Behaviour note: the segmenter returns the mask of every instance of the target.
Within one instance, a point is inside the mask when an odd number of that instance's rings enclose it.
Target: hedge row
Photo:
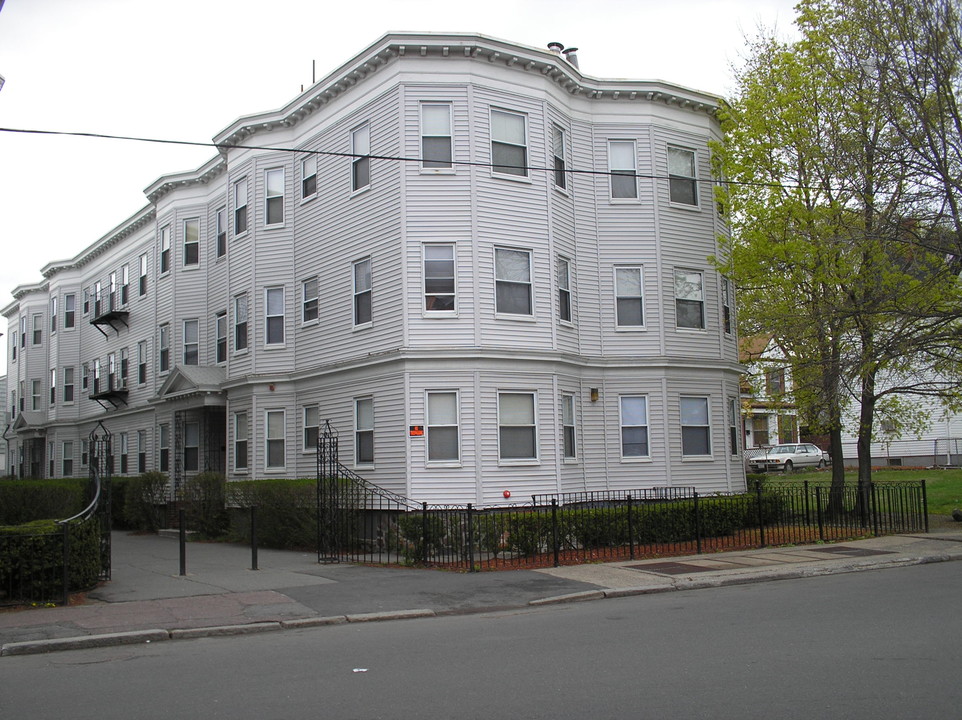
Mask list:
[[[51,518],[65,519],[74,515],[83,510],[91,498],[88,497],[90,481],[84,478],[40,480],[29,480],[0,479],[0,525],[19,525],[40,519]]]

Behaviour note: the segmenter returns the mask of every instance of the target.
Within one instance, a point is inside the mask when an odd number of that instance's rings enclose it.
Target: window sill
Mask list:
[[[671,201],[669,198],[669,207],[674,208],[685,211],[691,211],[700,212],[702,207],[697,204],[690,204]]]
[[[563,465],[574,466],[580,465],[580,459],[576,457],[570,458],[563,458],[562,461]]]
[[[426,469],[463,469],[463,464],[459,461],[455,461],[427,461],[425,464]]]
[[[453,167],[447,168],[427,168],[421,167],[419,170],[419,174],[424,175],[455,175],[457,170]]]
[[[700,455],[696,456],[682,456],[682,462],[689,462],[694,463],[698,462],[703,463],[712,462],[716,459],[711,455]]]
[[[425,319],[455,319],[459,317],[458,311],[434,311],[422,310],[422,317]]]
[[[632,333],[643,332],[647,332],[647,325],[641,325],[637,326],[615,326],[615,332],[623,332]]]
[[[630,464],[649,463],[653,462],[652,456],[636,457],[624,457],[624,456],[620,458],[620,462],[624,464]]]
[[[517,459],[498,459],[498,467],[531,467],[540,466],[541,464],[540,460],[536,458],[526,459],[521,458]]]
[[[608,200],[609,204],[616,205],[640,205],[641,201],[640,197],[636,197],[616,198],[609,196]]]
[[[286,472],[286,467],[269,467],[264,470],[265,474],[282,474]]]
[[[242,232],[234,234],[233,239],[236,240],[244,239],[250,232],[251,231],[246,229]]]
[[[676,330],[681,332],[692,333],[707,334],[707,328],[698,328],[682,327],[676,326]]]
[[[272,231],[286,228],[286,222],[266,224],[263,227],[263,231]]]
[[[317,193],[315,192],[314,194],[301,198],[298,204],[302,206],[309,203],[317,198]]]
[[[267,344],[266,342],[262,350],[267,351],[280,351],[286,349],[286,343],[275,343]]]
[[[495,179],[504,180],[530,185],[534,182],[529,175],[517,175],[500,173],[493,171],[491,173],[491,177]]]
[[[234,356],[245,356],[249,354],[249,349],[245,348],[240,350],[235,350],[233,353]]]
[[[495,313],[495,320],[503,320],[530,323],[534,323],[538,321],[534,315],[526,315],[506,313]]]
[[[353,325],[352,332],[367,330],[373,328],[373,322],[362,323],[364,324]]]
[[[575,324],[572,320],[567,320],[559,319],[558,322],[559,326],[569,329],[575,329]]]
[[[552,181],[552,187],[555,192],[565,197],[570,199],[572,195],[569,189],[560,187]]]
[[[359,464],[355,463],[352,468],[359,471],[362,470],[367,471],[371,471],[375,470],[375,464]]]
[[[302,319],[301,326],[302,328],[311,327],[315,327],[319,325],[319,319],[311,319],[313,320],[303,321]]]
[[[361,195],[371,190],[371,184],[356,189],[352,189],[351,194],[350,192],[349,198],[353,198],[357,196]]]

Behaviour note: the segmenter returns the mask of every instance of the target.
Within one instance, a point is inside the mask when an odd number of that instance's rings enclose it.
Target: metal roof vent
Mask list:
[[[566,59],[571,65],[577,69],[580,69],[577,54],[578,48],[574,47],[565,49],[562,51]]]

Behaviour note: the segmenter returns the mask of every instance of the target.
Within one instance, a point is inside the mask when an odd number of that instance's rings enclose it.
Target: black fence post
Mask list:
[[[560,567],[559,550],[558,523],[557,513],[558,509],[558,502],[557,498],[552,498],[551,504],[552,530],[552,539],[554,562],[554,567]]]
[[[765,547],[766,545],[764,521],[764,514],[762,504],[762,489],[761,484],[758,484],[756,488],[757,509],[758,513],[758,519],[760,534],[760,547]]]
[[[870,511],[872,518],[872,527],[873,535],[878,536],[879,534],[881,517],[879,509],[876,483],[871,483],[869,488],[870,496]]]
[[[479,570],[475,567],[474,558],[475,554],[474,539],[474,512],[472,503],[468,503],[466,512],[467,524],[467,548],[469,568],[469,572],[476,572]]]
[[[422,503],[422,526],[421,530],[422,540],[422,563],[427,566],[428,562],[428,519],[427,512],[428,504],[425,502]]]
[[[928,515],[927,496],[926,481],[924,478],[920,480],[921,484],[922,514],[923,516],[924,530],[925,534],[930,532]]]
[[[633,506],[632,496],[628,493],[627,498],[627,524],[629,548],[629,558],[633,560],[635,558],[634,539]]]
[[[824,542],[824,528],[822,512],[821,495],[821,486],[816,485],[815,490],[816,508],[817,522],[819,534],[819,540]]]
[[[806,478],[804,481],[804,497],[805,519],[806,536],[811,523],[810,514],[810,497],[809,482]]]
[[[697,491],[693,491],[693,503],[694,523],[696,539],[696,554],[702,554],[702,537],[700,521],[699,497]]]
[[[182,508],[178,513],[179,525],[179,545],[180,567],[180,576],[187,576],[186,565],[186,531],[185,512]]]
[[[251,544],[252,562],[252,570],[258,570],[258,546],[257,537],[256,514],[256,506],[252,505],[250,509]]]
[[[69,572],[70,558],[69,523],[64,523],[62,527],[63,529],[63,567],[62,580],[63,584],[62,603],[65,606],[69,605]]]

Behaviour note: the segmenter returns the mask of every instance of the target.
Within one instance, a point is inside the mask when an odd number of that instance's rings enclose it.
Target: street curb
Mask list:
[[[349,622],[346,616],[339,616],[313,617],[281,621],[281,626],[285,629],[290,629],[307,628],[341,624]]]
[[[605,597],[605,590],[593,590],[591,591],[584,591],[534,600],[528,602],[528,606],[537,606],[553,604],[576,602],[581,602],[602,599]]]
[[[106,634],[16,642],[4,644],[0,649],[0,656],[7,656],[37,654],[67,650],[93,648],[123,645],[148,643],[154,641],[164,641],[170,639],[170,635],[167,630],[159,629],[145,630]]]
[[[357,614],[350,614],[345,616],[348,623],[355,623],[418,618],[433,617],[437,614],[434,610],[428,609],[414,609],[410,610],[391,611]]]
[[[276,621],[265,621],[265,622],[193,628],[177,629],[168,630],[170,639],[185,639],[205,637],[239,635],[278,630],[282,629],[281,623]]]

